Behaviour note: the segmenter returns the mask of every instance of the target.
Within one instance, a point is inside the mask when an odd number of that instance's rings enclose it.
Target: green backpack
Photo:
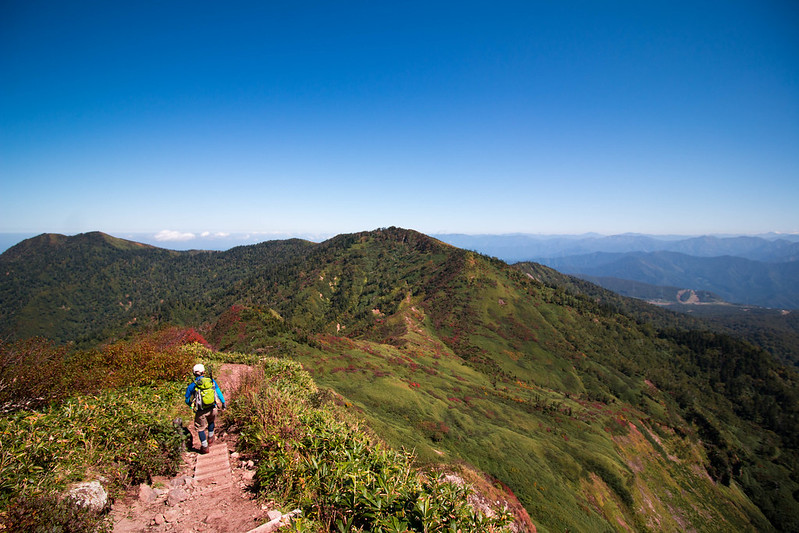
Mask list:
[[[212,379],[208,377],[203,376],[196,379],[195,381],[194,402],[195,410],[201,410],[208,409],[214,406],[216,402],[216,394],[215,385]]]

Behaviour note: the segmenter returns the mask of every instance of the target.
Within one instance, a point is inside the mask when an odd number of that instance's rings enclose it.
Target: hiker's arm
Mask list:
[[[191,383],[190,383],[186,390],[185,397],[185,403],[191,407],[191,403],[192,395],[194,391],[195,387],[195,383],[193,382]]]
[[[222,404],[223,409],[226,405],[226,401],[220,388],[214,379],[214,384],[216,388],[216,392],[217,396],[220,400]]]

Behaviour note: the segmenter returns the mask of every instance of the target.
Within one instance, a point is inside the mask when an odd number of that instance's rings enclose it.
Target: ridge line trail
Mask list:
[[[209,454],[202,456],[195,451],[199,449],[199,440],[193,425],[193,416],[187,413],[183,424],[188,423],[194,444],[190,450],[183,453],[183,462],[176,477],[154,477],[152,487],[144,484],[133,487],[122,497],[116,501],[110,513],[115,533],[151,532],[176,533],[243,533],[269,521],[268,511],[253,499],[255,495],[248,490],[254,473],[251,463],[240,461],[235,449],[237,435],[217,431],[217,441],[211,446]],[[254,368],[243,364],[222,364],[215,378],[228,402],[235,398],[242,380]],[[217,416],[217,427],[221,421]]]

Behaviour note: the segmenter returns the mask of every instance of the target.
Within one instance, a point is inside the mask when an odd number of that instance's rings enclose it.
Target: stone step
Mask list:
[[[194,480],[201,485],[215,485],[219,488],[228,487],[232,485],[232,477],[229,460],[229,454],[226,444],[221,442],[211,446],[208,454],[198,454],[195,467]]]

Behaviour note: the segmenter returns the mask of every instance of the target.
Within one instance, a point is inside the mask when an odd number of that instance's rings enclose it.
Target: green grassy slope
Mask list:
[[[510,485],[544,531],[566,528],[588,531],[618,528],[622,522],[634,528],[714,530],[748,528],[769,529],[769,525],[738,484],[743,471],[757,463],[759,442],[740,443],[740,436],[755,435],[760,427],[734,414],[729,399],[706,388],[704,378],[679,378],[680,386],[695,398],[676,401],[669,375],[679,371],[679,362],[691,359],[680,352],[680,344],[592,300],[538,282],[500,262],[442,245],[412,233],[407,240],[366,233],[329,243],[324,264],[304,271],[285,294],[250,285],[281,316],[271,321],[317,332],[312,343],[292,346],[285,336],[269,337],[237,321],[238,337],[226,337],[230,347],[240,348],[254,342],[267,353],[277,345],[303,362],[318,382],[334,388],[362,409],[375,428],[395,444],[415,447],[425,461],[466,460]],[[775,465],[782,482],[795,486],[785,465]],[[791,510],[785,516],[772,513],[772,519],[787,530]],[[739,452],[748,461],[745,466],[730,459]],[[733,429],[721,429],[720,412]],[[796,507],[789,490],[783,501]],[[712,432],[715,441],[702,443]]]

